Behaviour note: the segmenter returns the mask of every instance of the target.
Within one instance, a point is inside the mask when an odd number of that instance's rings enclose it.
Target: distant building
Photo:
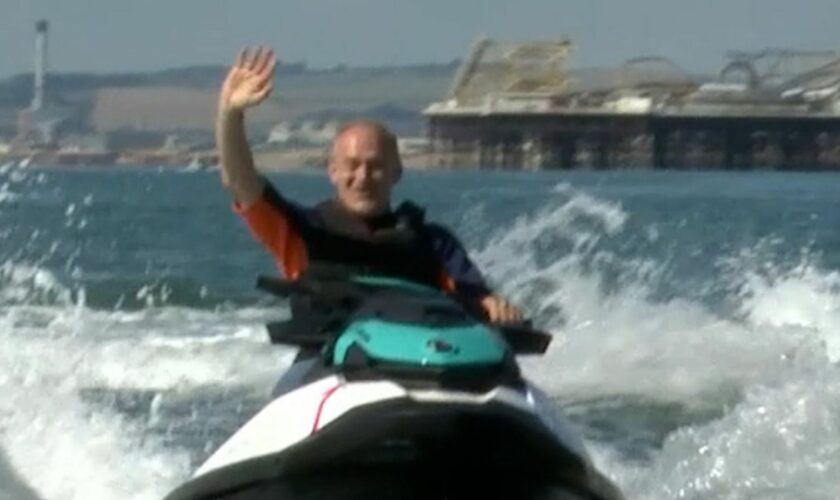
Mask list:
[[[319,123],[313,120],[305,120],[300,122],[281,122],[277,124],[270,130],[266,142],[275,145],[311,145],[313,146],[329,144],[337,133],[340,126],[339,122],[335,121],[328,121],[324,123]]]
[[[214,127],[218,95],[216,89],[199,89],[176,87],[115,87],[99,89],[96,93],[90,119],[90,127],[101,133],[123,130],[177,132],[188,131],[212,131]],[[257,133],[261,130],[268,130],[281,114],[281,108],[276,102],[268,101],[249,112],[249,130]]]
[[[156,131],[147,131],[128,129],[120,129],[98,134],[105,137],[108,150],[113,151],[142,150],[157,150],[164,147],[168,134],[164,132]]]
[[[19,112],[18,119],[18,141],[24,144],[39,147],[47,146],[52,147],[58,144],[60,136],[67,131],[81,127],[83,120],[80,111],[76,109],[45,104],[38,109],[26,109]]]
[[[16,143],[23,146],[36,147],[57,147],[60,136],[70,130],[76,130],[83,127],[84,118],[80,109],[57,105],[47,92],[48,68],[48,24],[46,20],[41,20],[36,23],[33,81],[33,97],[29,108],[21,110],[18,114]]]
[[[89,134],[69,133],[62,136],[58,149],[62,152],[71,152],[75,153],[82,152],[100,154],[111,151],[108,144],[108,139],[105,135],[99,134]]]
[[[429,152],[430,146],[430,141],[424,137],[412,137],[408,138],[398,138],[398,149],[401,154],[416,154]]]

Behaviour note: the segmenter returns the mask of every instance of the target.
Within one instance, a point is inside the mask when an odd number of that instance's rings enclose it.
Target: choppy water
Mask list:
[[[546,358],[526,361],[526,371],[581,425],[598,465],[633,498],[838,498],[840,490],[840,286],[840,176],[769,173],[414,173],[405,179],[399,193],[426,204],[432,217],[455,227],[493,283],[557,335]],[[252,288],[256,274],[275,272],[272,263],[232,214],[215,174],[149,170],[72,170],[4,166],[0,170],[0,499],[159,499],[264,402],[277,375],[290,361],[290,351],[267,348],[261,324],[281,312]],[[272,176],[279,188],[299,201],[314,201],[330,193],[324,177],[306,173]]]

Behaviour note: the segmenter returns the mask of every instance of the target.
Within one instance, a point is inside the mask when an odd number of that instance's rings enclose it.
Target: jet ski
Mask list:
[[[187,481],[167,496],[165,500],[370,499],[462,499],[481,498],[617,500],[623,498],[618,489],[594,467],[579,435],[571,423],[556,413],[548,397],[522,376],[515,356],[545,353],[552,337],[525,324],[500,327],[486,324],[456,300],[435,289],[394,278],[321,272],[292,282],[263,277],[258,280],[259,288],[290,301],[291,319],[267,324],[270,342],[300,348],[298,359],[280,380],[273,400],[217,449]]]

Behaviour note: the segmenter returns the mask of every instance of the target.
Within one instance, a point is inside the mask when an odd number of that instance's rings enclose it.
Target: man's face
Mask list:
[[[344,131],[336,140],[333,147],[328,170],[331,183],[335,186],[339,203],[351,213],[364,217],[380,215],[389,209],[391,191],[400,176],[394,152],[388,152],[385,140],[376,130],[369,127],[359,126]]]

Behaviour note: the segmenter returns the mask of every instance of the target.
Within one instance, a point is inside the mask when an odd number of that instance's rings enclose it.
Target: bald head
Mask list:
[[[402,168],[398,147],[397,137],[382,124],[376,121],[367,119],[361,119],[348,122],[342,125],[336,134],[332,142],[329,161],[333,161],[337,153],[341,153],[347,146],[346,141],[357,141],[361,138],[370,140],[377,143],[383,155],[383,159],[389,168],[393,168],[401,174]]]
[[[387,211],[390,207],[390,196],[393,185],[399,180],[402,170],[397,144],[396,136],[378,122],[367,120],[360,120],[345,124],[338,132],[331,147],[328,170],[331,183],[335,186],[339,203],[350,212],[363,217],[378,215]]]

